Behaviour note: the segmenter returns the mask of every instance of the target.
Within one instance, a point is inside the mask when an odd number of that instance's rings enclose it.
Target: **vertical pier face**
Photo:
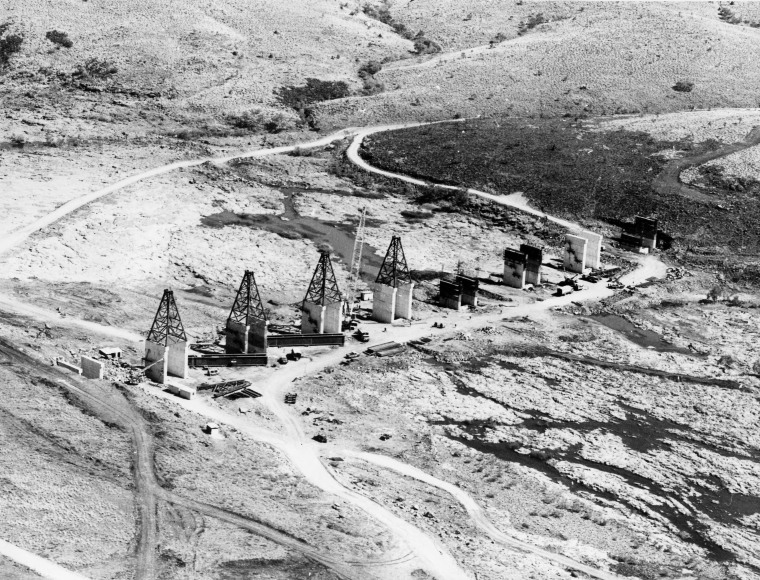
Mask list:
[[[175,376],[181,378],[186,378],[188,374],[188,342],[172,291],[166,288],[163,295],[145,344],[145,352],[146,376],[152,380],[162,384],[167,382],[168,376]]]
[[[523,252],[517,251],[509,248],[504,250],[503,259],[504,257],[503,283],[507,286],[520,289],[524,288],[526,281],[526,271],[527,257]]]
[[[576,233],[577,236],[586,240],[587,241],[586,252],[586,258],[585,267],[597,269],[601,266],[601,249],[603,238],[603,236],[589,231],[581,231]]]
[[[225,350],[227,354],[266,352],[267,342],[266,336],[267,318],[253,272],[246,270],[225,326],[226,343]]]
[[[461,275],[457,275],[456,281],[460,285],[462,294],[461,300],[463,305],[469,305],[474,307],[478,307],[478,300],[479,282],[477,278]]]
[[[538,247],[527,244],[520,244],[520,252],[526,255],[526,265],[525,269],[526,273],[525,280],[525,284],[532,284],[537,287],[541,284],[541,272],[543,260],[543,249]]]
[[[563,262],[565,269],[568,271],[582,274],[586,266],[586,253],[588,241],[584,238],[575,235],[567,234],[565,240],[565,250]]]
[[[411,319],[413,314],[413,292],[415,283],[412,281],[405,257],[400,237],[393,236],[387,252],[375,282],[373,301],[373,319],[382,322],[390,323],[397,318]]]
[[[396,302],[394,312],[395,318],[411,319],[412,317],[413,296],[414,282],[411,282],[399,285],[397,289]]]
[[[395,317],[396,310],[397,288],[392,287],[384,284],[376,283],[373,292],[373,305],[372,316],[374,320],[385,323],[392,323]]]
[[[461,310],[462,304],[462,290],[459,284],[457,283],[441,279],[439,287],[439,306],[457,311]]]
[[[301,329],[304,334],[340,333],[342,329],[342,296],[339,289],[332,266],[329,252],[320,252],[320,257],[302,305]]]
[[[165,356],[166,350],[165,346],[146,339],[145,346],[144,363],[146,368],[145,373],[146,377],[152,381],[161,384],[166,384],[168,377],[168,360]]]
[[[641,246],[648,249],[649,251],[653,251],[656,247],[657,242],[658,222],[656,219],[652,219],[639,216],[635,216],[633,229],[634,229],[635,234],[641,238]]]
[[[181,341],[170,345],[168,348],[168,356],[166,356],[167,364],[167,375],[174,376],[182,379],[187,378],[189,373],[188,358],[189,345],[187,341]]]

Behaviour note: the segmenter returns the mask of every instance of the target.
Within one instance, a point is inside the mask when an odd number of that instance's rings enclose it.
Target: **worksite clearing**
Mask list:
[[[184,2],[134,3],[134,22],[114,2],[45,12],[37,1],[0,10],[0,92],[9,110],[0,123],[0,473],[0,578],[68,580],[338,580],[760,579],[760,274],[758,110],[745,85],[729,100],[717,82],[731,69],[755,79],[756,62],[745,55],[760,33],[760,15],[750,3],[557,3],[407,0],[289,3]],[[566,45],[594,74],[538,66],[537,55],[556,55]],[[688,77],[670,79],[685,53],[710,70],[686,91]],[[672,55],[667,47],[680,27],[711,45],[691,40]],[[627,93],[611,83],[615,58],[625,64]],[[70,27],[73,49],[62,31],[45,37],[55,17]],[[615,37],[615,54],[599,55],[599,42]],[[106,27],[102,34],[85,30],[75,17]]]

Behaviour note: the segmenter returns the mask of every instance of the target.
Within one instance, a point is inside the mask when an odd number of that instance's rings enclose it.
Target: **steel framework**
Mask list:
[[[400,238],[399,236],[393,236],[382,265],[375,282],[396,288],[401,284],[413,282],[408,268]]]
[[[366,208],[362,208],[354,245],[348,283],[348,292],[347,303],[349,315],[352,311],[356,300],[356,295],[361,272],[361,260],[363,251],[365,228]]]
[[[187,340],[183,325],[179,314],[172,290],[165,289],[158,309],[154,318],[153,323],[147,337],[149,341],[166,346]]]
[[[248,326],[252,319],[266,321],[267,318],[253,272],[246,269],[227,321],[232,321]]]
[[[330,254],[326,251],[320,251],[320,258],[303,302],[303,304],[310,303],[317,304],[322,306],[341,302],[342,298],[335,276],[330,259]]]

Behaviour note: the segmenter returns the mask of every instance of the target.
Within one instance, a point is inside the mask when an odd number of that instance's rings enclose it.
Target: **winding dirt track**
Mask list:
[[[160,499],[242,527],[288,548],[301,553],[311,559],[324,565],[346,579],[360,578],[354,569],[337,559],[328,556],[304,542],[269,524],[209,504],[186,498],[162,488],[157,482],[153,466],[153,445],[148,426],[144,419],[122,394],[91,381],[84,380],[70,374],[64,374],[55,368],[44,364],[18,349],[7,341],[0,338],[0,354],[4,363],[22,368],[64,388],[73,394],[102,418],[120,425],[131,435],[135,445],[134,465],[137,502],[140,521],[135,577],[144,579],[155,578],[156,565],[155,561],[157,500]],[[10,551],[7,556],[23,564],[24,560],[17,560]],[[72,580],[81,580],[85,576],[71,576]]]
[[[384,524],[413,551],[410,555],[384,562],[362,562],[365,568],[358,574],[354,563],[341,562],[268,525],[213,506],[178,496],[161,488],[156,481],[153,466],[153,448],[147,425],[133,406],[119,393],[95,387],[89,382],[65,376],[0,340],[0,352],[16,364],[29,368],[73,392],[98,411],[101,416],[111,417],[130,431],[136,447],[135,470],[140,527],[136,578],[143,580],[154,578],[156,570],[156,507],[159,499],[238,525],[297,551],[335,571],[342,578],[369,578],[366,566],[376,567],[380,577],[397,578],[399,564],[422,565],[439,580],[457,580],[470,577],[439,542],[375,502],[339,484],[319,459],[321,450],[305,437],[298,420],[281,402],[281,393],[295,378],[337,363],[345,351],[338,350],[309,364],[280,373],[268,390],[264,400],[287,428],[287,438],[264,431],[211,407],[199,408],[201,401],[174,401],[218,420],[243,428],[258,440],[281,449],[310,482],[324,490],[344,498]],[[355,135],[348,154],[350,160],[367,171],[418,184],[425,183],[410,177],[389,173],[370,166],[359,157],[358,150],[365,136],[378,132],[430,124],[426,123],[407,123],[366,128],[342,130],[315,141],[270,149],[258,150],[225,157],[183,161],[146,171],[68,202],[46,216],[0,239],[0,255],[17,246],[32,235],[94,200],[154,176],[207,162],[222,163],[235,159],[260,157],[293,151],[297,148],[315,148]],[[477,525],[494,540],[504,545],[531,552],[563,566],[575,569],[602,580],[618,580],[620,576],[590,567],[515,539],[500,531],[487,520],[481,507],[466,493],[415,468],[379,456],[355,454],[359,458],[399,472],[449,492],[464,505]],[[578,225],[542,213],[528,207],[519,200],[505,198],[474,190],[466,190],[471,194],[536,215],[572,229]],[[391,328],[383,340],[416,338],[429,333],[429,328],[418,327]],[[49,321],[48,312],[41,309],[31,310],[10,298],[0,297],[0,306],[21,308],[25,316]],[[550,300],[521,309],[521,316],[529,310],[538,313],[579,298],[575,295]],[[612,293],[607,289],[594,287],[584,293],[586,299],[597,299]],[[477,327],[501,317],[474,316],[465,326]],[[91,324],[86,327],[93,331],[108,329]],[[435,186],[453,189],[460,189],[452,186]]]
[[[659,193],[664,195],[675,194],[697,201],[710,204],[718,204],[722,200],[717,196],[711,195],[683,183],[680,179],[681,173],[687,168],[700,165],[710,161],[724,157],[760,144],[760,127],[754,127],[742,141],[723,146],[713,151],[674,160],[667,164],[663,170],[652,182],[652,187]]]

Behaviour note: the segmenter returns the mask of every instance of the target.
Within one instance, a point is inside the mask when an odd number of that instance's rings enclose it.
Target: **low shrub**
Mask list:
[[[368,96],[378,94],[385,90],[384,84],[376,79],[375,77],[368,77],[364,79],[362,93],[364,96]]]
[[[363,82],[363,87],[362,94],[366,96],[377,94],[384,91],[384,85],[373,76],[378,73],[382,68],[382,63],[372,60],[361,66],[358,73]]]
[[[414,40],[414,52],[419,55],[428,54],[433,54],[441,52],[441,47],[435,42],[425,37],[423,32],[421,30]]]
[[[276,91],[276,95],[281,103],[296,110],[300,110],[304,109],[310,105],[320,102],[344,98],[350,95],[350,91],[348,85],[342,81],[325,81],[313,78],[307,78],[304,86],[298,86],[282,87]]]
[[[233,114],[227,116],[227,122],[233,126],[242,129],[253,131],[265,131],[269,133],[276,133],[294,128],[297,120],[294,116],[290,116],[280,111],[270,112],[257,108],[239,113]]]
[[[694,85],[694,83],[689,81],[679,81],[671,88],[675,91],[680,92],[692,92]]]
[[[69,48],[73,47],[73,43],[68,36],[66,32],[55,30],[51,30],[46,33],[46,38],[54,44],[60,47]]]
[[[413,53],[420,55],[425,54],[433,54],[441,51],[441,47],[435,42],[425,37],[425,33],[421,30],[415,34],[402,23],[394,19],[390,12],[390,6],[388,0],[384,0],[380,5],[365,4],[362,9],[365,15],[389,26],[401,37],[414,42],[414,48]]]
[[[382,64],[379,62],[374,60],[370,60],[360,67],[358,73],[359,77],[363,79],[369,76],[373,76],[379,72],[382,68]]]
[[[23,35],[19,34],[5,34],[12,24],[7,22],[0,25],[0,65],[7,65],[12,55],[19,52],[23,43],[24,39]]]
[[[78,65],[76,70],[73,76],[78,78],[97,79],[102,80],[110,77],[116,74],[118,71],[117,67],[109,61],[95,58],[90,58],[83,64]]]

